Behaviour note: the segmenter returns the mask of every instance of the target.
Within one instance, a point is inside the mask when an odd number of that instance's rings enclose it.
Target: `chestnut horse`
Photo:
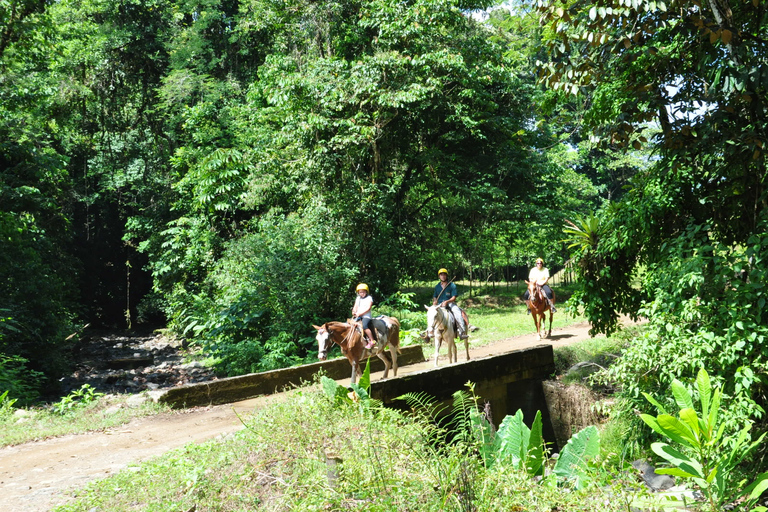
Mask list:
[[[526,280],[528,286],[530,309],[536,328],[539,339],[546,338],[551,335],[553,314],[551,310],[545,294],[541,286],[535,282],[530,282]],[[545,315],[549,310],[549,329],[544,331],[544,337],[541,331],[542,325],[546,320]],[[554,305],[555,301],[555,294],[553,290],[552,304]]]
[[[340,346],[342,353],[349,361],[352,367],[351,383],[355,383],[358,376],[362,376],[361,360],[376,355],[384,362],[385,368],[383,378],[387,378],[389,369],[393,369],[394,376],[397,376],[397,355],[400,351],[399,342],[400,323],[395,317],[372,318],[372,327],[376,329],[377,335],[377,345],[371,349],[366,349],[360,330],[351,321],[345,322],[328,322],[320,326],[312,325],[317,331],[316,338],[318,342],[318,358],[322,361],[326,360],[328,352],[334,342]],[[392,360],[391,364],[389,359],[384,352],[388,345]]]
[[[454,327],[454,320],[450,311],[443,307],[432,305],[434,306],[424,306],[427,310],[427,337],[435,337],[435,353],[434,366],[437,367],[438,363],[439,350],[443,341],[445,341],[448,347],[448,353],[449,365],[453,362],[458,362],[457,349],[455,342],[456,335],[456,331]],[[465,339],[465,347],[468,361],[470,358],[468,343],[468,339]]]

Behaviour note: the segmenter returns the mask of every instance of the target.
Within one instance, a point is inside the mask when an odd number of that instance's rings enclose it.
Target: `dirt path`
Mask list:
[[[0,449],[0,509],[4,512],[28,512],[49,510],[54,506],[66,502],[68,498],[64,491],[84,486],[88,482],[106,477],[121,470],[130,464],[140,462],[191,442],[199,442],[230,434],[243,427],[235,412],[246,415],[279,399],[279,394],[225,405],[193,409],[137,419],[129,423],[106,432],[72,435]],[[470,349],[472,359],[505,353],[509,351],[541,344],[535,335],[525,335],[498,341],[486,346]],[[584,323],[553,331],[552,336],[545,342],[557,347],[589,339],[589,325]],[[402,375],[432,367],[433,361],[402,367],[398,373]],[[465,361],[463,344],[459,349],[459,361]],[[372,380],[381,378],[381,374],[373,374]],[[442,354],[439,363],[444,364]]]

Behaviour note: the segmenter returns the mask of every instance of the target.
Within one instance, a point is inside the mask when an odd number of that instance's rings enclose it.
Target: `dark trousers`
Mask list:
[[[544,285],[542,286],[542,290],[543,290],[547,298],[551,300],[553,296],[553,293],[549,285]],[[530,299],[530,294],[528,290],[527,289],[523,297],[525,301]]]

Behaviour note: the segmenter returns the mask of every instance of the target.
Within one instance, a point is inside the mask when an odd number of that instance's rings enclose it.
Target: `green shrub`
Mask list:
[[[0,390],[6,394],[8,399],[18,403],[23,406],[30,405],[36,401],[39,397],[39,391],[44,377],[42,373],[32,370],[27,367],[28,361],[22,357],[18,356],[7,356],[0,353]]]
[[[104,393],[97,392],[93,387],[88,384],[84,384],[77,390],[73,391],[58,402],[55,403],[51,406],[53,411],[61,415],[65,415],[76,409],[82,408],[86,407],[97,400],[99,397],[104,396]]]
[[[702,368],[697,375],[695,387],[700,405],[699,412],[695,408],[692,393],[676,378],[671,385],[671,393],[679,410],[677,417],[668,414],[663,405],[650,395],[644,394],[645,398],[657,408],[659,415],[641,414],[641,419],[656,432],[671,441],[675,446],[662,442],[652,443],[651,449],[673,467],[656,469],[657,474],[666,474],[693,481],[704,495],[710,510],[714,512],[722,510],[723,505],[733,502],[743,494],[744,482],[737,479],[736,466],[760,445],[765,437],[765,432],[756,441],[751,441],[749,431],[752,425],[748,424],[735,434],[728,433],[720,415],[721,391],[717,388],[713,394],[708,373]],[[753,505],[768,486],[768,473],[758,475],[756,480],[748,487],[746,509]]]

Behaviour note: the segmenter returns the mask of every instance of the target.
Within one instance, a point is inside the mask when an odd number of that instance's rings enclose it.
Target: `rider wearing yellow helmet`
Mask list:
[[[468,319],[466,313],[456,304],[457,290],[455,283],[448,281],[448,272],[446,268],[441,268],[437,271],[440,282],[435,286],[433,294],[433,305],[439,305],[448,309],[456,321],[458,328],[460,339],[468,339],[467,329],[465,326],[469,325]]]
[[[374,299],[370,296],[368,287],[366,283],[361,283],[356,286],[357,297],[352,310],[352,317],[357,321],[362,321],[363,329],[368,340],[366,347],[368,349],[372,348],[376,342],[370,327],[371,317],[372,319],[371,311]]]

